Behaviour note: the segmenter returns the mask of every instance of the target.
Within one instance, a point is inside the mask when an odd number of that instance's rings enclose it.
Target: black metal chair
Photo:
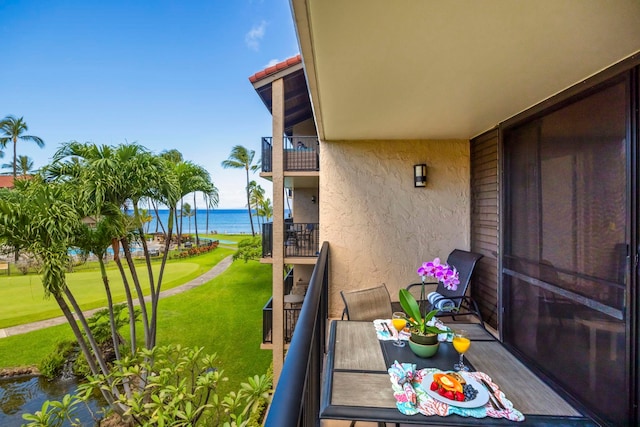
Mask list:
[[[407,286],[407,290],[412,293],[420,305],[421,309],[426,309],[431,310],[435,308],[433,304],[427,299],[427,295],[431,292],[435,291],[450,303],[448,308],[437,313],[437,317],[450,317],[455,320],[455,316],[474,316],[479,320],[480,324],[484,327],[481,313],[476,302],[466,294],[473,272],[477,262],[483,256],[479,254],[458,249],[454,249],[449,255],[447,259],[447,264],[456,268],[459,274],[460,283],[455,290],[449,290],[440,282],[428,282],[411,284]]]

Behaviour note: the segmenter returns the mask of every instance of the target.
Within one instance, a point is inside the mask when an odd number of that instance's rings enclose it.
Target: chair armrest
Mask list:
[[[484,323],[482,315],[476,302],[474,299],[468,296],[452,296],[446,298],[456,301],[460,301],[464,304],[461,304],[460,308],[464,308],[467,312],[460,312],[460,309],[455,310],[440,312],[436,315],[439,317],[444,316],[448,316],[453,317],[458,316],[473,315],[477,317],[482,327],[485,328]]]

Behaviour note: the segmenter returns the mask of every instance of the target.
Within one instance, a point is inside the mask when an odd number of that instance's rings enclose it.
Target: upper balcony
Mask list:
[[[314,171],[319,171],[319,145],[317,136],[285,136],[283,142],[283,168],[285,172],[290,171],[303,171],[307,172]],[[273,173],[272,148],[272,137],[262,137],[262,173]]]
[[[262,224],[262,258],[271,258],[274,244],[284,244],[284,254],[285,258],[317,258],[319,254],[319,223],[296,223],[285,220],[285,233],[283,237],[283,242],[274,242],[273,235],[273,223]]]

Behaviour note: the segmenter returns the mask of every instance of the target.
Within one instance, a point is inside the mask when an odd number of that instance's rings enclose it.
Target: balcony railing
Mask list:
[[[285,343],[290,343],[293,335],[295,328],[301,309],[299,308],[290,308],[284,308],[284,335]],[[273,315],[273,309],[272,298],[270,298],[266,305],[263,308],[263,344],[272,343]],[[293,288],[293,270],[292,268],[284,279],[284,294],[290,294]]]
[[[272,257],[273,243],[273,223],[263,223],[262,226],[262,258],[268,257]]]
[[[290,343],[294,333],[296,325],[300,316],[301,308],[284,308],[284,343]],[[270,298],[266,305],[263,308],[263,344],[270,344],[274,341],[272,339],[273,323],[273,308],[272,306],[273,298]]]
[[[319,146],[317,136],[285,136],[283,142],[283,167],[284,171],[319,171]],[[272,157],[272,137],[262,137],[262,172],[273,172]]]
[[[285,222],[284,251],[284,257],[317,257],[319,254],[319,223],[301,223]],[[272,257],[273,243],[273,223],[263,224],[262,257]]]
[[[329,245],[325,242],[311,277],[309,286],[297,325],[297,331],[291,342],[277,386],[271,403],[271,407],[264,425],[268,427],[281,427],[314,426],[318,425],[318,419],[320,400],[322,367],[325,344],[325,333],[327,321],[328,281],[328,259]],[[302,398],[291,398],[298,395]]]

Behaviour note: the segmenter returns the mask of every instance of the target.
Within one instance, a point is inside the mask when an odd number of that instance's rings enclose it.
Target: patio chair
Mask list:
[[[383,284],[376,287],[351,291],[341,291],[340,293],[344,302],[345,306],[342,317],[351,320],[372,321],[376,319],[389,319],[392,315],[392,307],[389,293],[385,285]]]
[[[470,297],[465,295],[467,291],[475,266],[482,255],[462,250],[456,249],[449,254],[447,260],[447,264],[456,268],[459,274],[459,278],[460,282],[456,290],[449,290],[440,282],[426,282],[423,290],[422,283],[416,283],[408,285],[407,288],[414,296],[419,301],[421,309],[439,309],[437,317],[451,317],[455,320],[455,316],[475,316],[484,327],[484,325],[481,314],[476,302]]]

